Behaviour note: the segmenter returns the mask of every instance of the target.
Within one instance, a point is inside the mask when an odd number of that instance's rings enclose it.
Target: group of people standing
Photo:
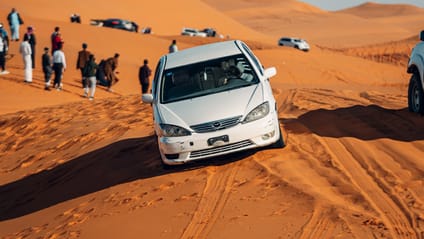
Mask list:
[[[118,66],[119,53],[115,53],[115,56],[100,61],[97,65],[95,57],[88,49],[88,45],[86,43],[82,43],[82,49],[78,53],[76,68],[80,70],[81,74],[81,80],[83,91],[83,96],[88,98],[93,101],[97,83],[103,86],[107,86],[108,91],[112,92],[112,86],[119,80],[115,74]]]
[[[112,91],[112,86],[119,80],[116,74],[116,69],[118,65],[119,54],[117,53],[112,57],[102,60],[97,64],[94,54],[87,50],[88,45],[83,42],[82,49],[78,53],[76,68],[81,72],[81,83],[83,90],[83,96],[93,101],[97,83],[107,87],[108,91]],[[64,42],[59,27],[55,27],[54,31],[51,35],[51,49],[45,46],[42,58],[42,66],[45,82],[45,90],[50,90],[51,78],[54,75],[53,87],[59,91],[63,88],[62,80],[64,72],[67,66],[65,54],[63,51]],[[22,42],[20,45],[19,50],[22,56],[24,64],[24,82],[28,83],[32,83],[32,71],[35,67],[36,38],[33,26],[28,26]],[[0,22],[0,74],[7,74],[5,65],[7,52],[9,48],[9,38],[7,32]],[[11,41],[19,41],[19,27],[23,24],[23,20],[14,7],[7,17],[11,31]],[[138,77],[142,90],[142,94],[147,93],[149,88],[149,78],[152,72],[148,64],[148,59],[144,59],[143,64],[139,69]],[[179,51],[175,40],[174,39],[169,47],[169,53]]]

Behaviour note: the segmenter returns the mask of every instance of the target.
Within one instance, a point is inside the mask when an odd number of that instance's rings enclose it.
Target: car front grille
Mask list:
[[[231,151],[238,149],[248,148],[248,147],[253,145],[252,141],[248,140],[244,140],[239,142],[211,148],[191,152],[190,157],[191,158],[196,158],[208,156],[211,156],[219,153]]]
[[[197,133],[202,133],[211,132],[224,129],[235,126],[236,125],[240,122],[242,116],[238,116],[230,118],[224,119],[223,119],[195,125],[190,126],[190,128],[194,130]]]

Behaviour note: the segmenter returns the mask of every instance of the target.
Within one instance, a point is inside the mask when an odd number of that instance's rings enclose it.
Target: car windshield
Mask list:
[[[259,80],[252,68],[250,64],[242,54],[233,56],[211,60],[166,70],[162,76],[161,87],[161,96],[160,98],[162,103],[168,103],[217,93],[251,85],[258,84]]]

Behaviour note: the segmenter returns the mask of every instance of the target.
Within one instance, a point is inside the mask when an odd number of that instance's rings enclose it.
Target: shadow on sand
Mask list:
[[[337,138],[346,137],[352,137],[363,140],[372,140],[386,138],[401,141],[410,142],[420,140],[424,140],[424,118],[420,115],[409,112],[407,108],[398,110],[386,109],[376,105],[370,105],[368,106],[355,106],[330,110],[321,109],[308,112],[300,116],[296,119],[281,119],[285,124],[285,128],[290,132],[298,134],[312,132],[320,136]],[[299,126],[300,122],[303,127]]]
[[[210,165],[220,165],[230,163],[244,158],[255,152],[250,151],[234,154],[230,156],[199,161],[165,170],[161,166],[159,153],[157,149],[157,144],[153,135],[148,137],[123,140],[93,151],[48,170],[43,171],[26,177],[14,182],[0,186],[0,221],[11,219],[23,216],[72,199],[120,184],[140,179],[149,178],[179,171],[192,170]]]

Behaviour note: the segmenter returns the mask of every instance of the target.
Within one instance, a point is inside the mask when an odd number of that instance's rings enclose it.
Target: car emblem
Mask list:
[[[215,122],[212,124],[214,128],[219,128],[221,125],[221,123],[219,122]]]

